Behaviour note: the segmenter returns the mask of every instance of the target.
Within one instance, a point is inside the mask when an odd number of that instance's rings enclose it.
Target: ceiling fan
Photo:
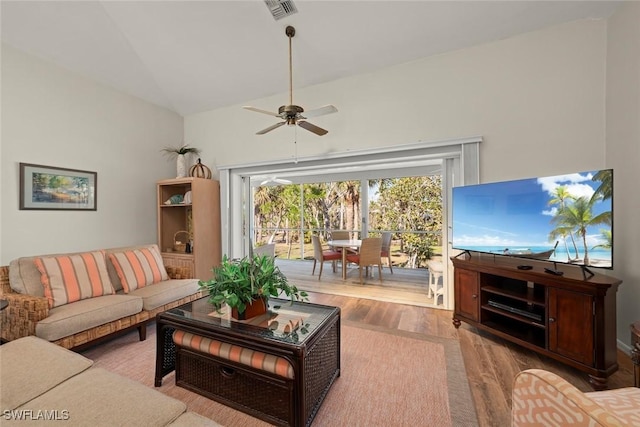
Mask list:
[[[272,176],[263,181],[258,185],[263,186],[267,184],[285,185],[293,183],[292,182],[292,181],[285,179],[277,178],[276,176]]]
[[[337,112],[337,108],[332,105],[327,105],[305,113],[302,107],[293,104],[292,66],[291,40],[295,34],[295,28],[291,26],[286,26],[285,33],[289,39],[289,105],[284,105],[278,108],[278,113],[272,112],[249,106],[242,107],[248,110],[265,114],[272,116],[281,118],[283,121],[257,132],[256,135],[262,135],[286,124],[290,126],[297,125],[320,136],[325,135],[328,131],[305,120],[310,117],[315,117]]]

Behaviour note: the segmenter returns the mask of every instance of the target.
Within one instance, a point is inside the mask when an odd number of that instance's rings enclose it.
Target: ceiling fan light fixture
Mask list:
[[[324,129],[305,121],[309,117],[314,117],[334,113],[338,111],[336,107],[332,105],[327,105],[311,111],[305,112],[302,107],[293,104],[292,52],[291,41],[295,34],[295,28],[291,26],[286,26],[285,33],[289,40],[289,105],[280,106],[277,113],[273,113],[269,111],[249,106],[242,107],[248,110],[281,118],[284,121],[257,132],[256,135],[263,135],[285,124],[289,126],[293,126],[297,125],[319,136],[325,135],[328,131]]]

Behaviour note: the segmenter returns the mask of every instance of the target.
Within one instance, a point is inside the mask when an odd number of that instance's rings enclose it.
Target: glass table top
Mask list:
[[[231,317],[231,309],[225,306],[218,312],[213,305],[208,302],[208,296],[169,310],[162,314],[163,318],[179,321],[185,321],[198,327],[219,330],[231,330],[259,338],[294,344],[302,344],[312,333],[323,325],[334,313],[339,312],[339,308],[335,307],[303,302],[294,302],[292,305],[290,300],[269,298],[268,313],[246,320],[237,320]]]

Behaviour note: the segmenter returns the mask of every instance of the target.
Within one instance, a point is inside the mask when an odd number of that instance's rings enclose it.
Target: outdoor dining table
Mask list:
[[[357,240],[333,240],[327,241],[327,245],[334,248],[342,248],[342,276],[343,280],[346,280],[346,257],[347,249],[356,249],[360,248],[362,244],[362,240]]]

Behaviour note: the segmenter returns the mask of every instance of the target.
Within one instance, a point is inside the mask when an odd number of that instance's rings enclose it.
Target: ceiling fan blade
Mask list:
[[[307,118],[320,116],[337,112],[338,111],[336,107],[332,105],[325,105],[327,106],[320,107],[316,109],[304,112],[303,115]]]
[[[252,111],[260,113],[265,114],[276,117],[280,117],[281,116],[277,113],[272,112],[254,107],[250,106],[243,106],[242,108]]]
[[[268,178],[260,183],[260,186],[263,186],[267,184],[275,184],[279,185],[290,184],[292,183],[292,181],[285,179],[281,179],[274,176],[275,177],[272,177]]]
[[[256,131],[256,135],[262,135],[275,129],[285,124],[287,122],[280,122],[276,124],[257,132]]]
[[[324,135],[328,133],[328,131],[324,129],[312,124],[308,122],[299,120],[297,123],[299,126],[320,136]]]

